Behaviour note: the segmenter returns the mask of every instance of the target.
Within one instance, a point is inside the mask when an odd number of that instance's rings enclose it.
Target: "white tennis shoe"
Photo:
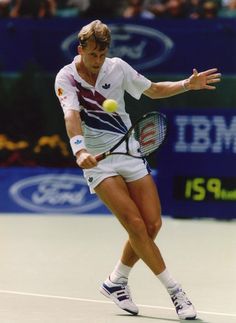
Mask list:
[[[133,315],[137,315],[139,311],[138,307],[133,303],[129,287],[128,285],[124,283],[120,284],[116,284],[110,281],[109,277],[102,285],[100,288],[100,292],[105,296],[111,299],[117,306]]]
[[[192,320],[196,318],[197,314],[195,309],[193,305],[186,295],[185,293],[179,285],[178,287],[171,290],[171,289],[168,290],[170,294],[171,299],[175,307],[177,313],[180,319],[185,320]]]

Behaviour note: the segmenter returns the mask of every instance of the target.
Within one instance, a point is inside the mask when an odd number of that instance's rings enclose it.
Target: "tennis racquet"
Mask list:
[[[154,112],[150,112],[144,115],[136,121],[118,143],[117,143],[109,150],[95,156],[96,160],[100,161],[111,155],[117,154],[121,154],[126,155],[137,158],[141,158],[146,157],[155,151],[159,149],[164,142],[166,138],[167,134],[167,119],[165,115],[159,112],[155,111]],[[125,142],[125,151],[120,152],[115,150],[120,147],[120,145]]]

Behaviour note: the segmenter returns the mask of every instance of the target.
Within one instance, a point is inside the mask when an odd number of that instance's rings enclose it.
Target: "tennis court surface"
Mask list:
[[[113,268],[119,257],[126,235],[120,225],[114,217],[100,215],[96,216],[14,215],[0,215],[0,248],[1,254],[0,277],[0,323],[74,323],[78,322],[87,323],[156,323],[179,322],[169,297],[161,284],[140,260],[130,276],[130,283],[133,299],[140,308],[140,315],[135,317],[125,313],[98,292],[99,287]],[[198,322],[205,323],[231,323],[236,322],[236,221],[229,222],[210,220],[183,220],[164,217],[162,229],[156,241],[161,249],[170,272],[179,280],[198,311]]]

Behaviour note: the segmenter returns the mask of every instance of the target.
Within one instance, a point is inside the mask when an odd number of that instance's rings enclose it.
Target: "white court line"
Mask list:
[[[16,295],[29,296],[47,298],[57,299],[68,300],[84,302],[90,302],[104,304],[114,304],[113,302],[109,301],[96,300],[92,299],[88,299],[73,297],[61,296],[45,294],[39,294],[26,292],[22,292],[7,290],[0,290],[0,294],[11,294]],[[232,313],[213,312],[205,311],[198,311],[200,310],[196,311],[200,314],[205,314],[218,316],[235,317],[236,317],[236,314]],[[142,304],[137,304],[137,306],[145,308],[159,309],[164,310],[168,310],[175,311],[175,309],[173,308],[161,306],[146,305]]]

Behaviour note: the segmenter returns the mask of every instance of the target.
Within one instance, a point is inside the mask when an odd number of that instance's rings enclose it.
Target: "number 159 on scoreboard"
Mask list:
[[[174,178],[174,197],[178,199],[190,200],[195,201],[236,201],[236,178],[226,177],[221,178],[211,177],[181,177],[179,176]]]

